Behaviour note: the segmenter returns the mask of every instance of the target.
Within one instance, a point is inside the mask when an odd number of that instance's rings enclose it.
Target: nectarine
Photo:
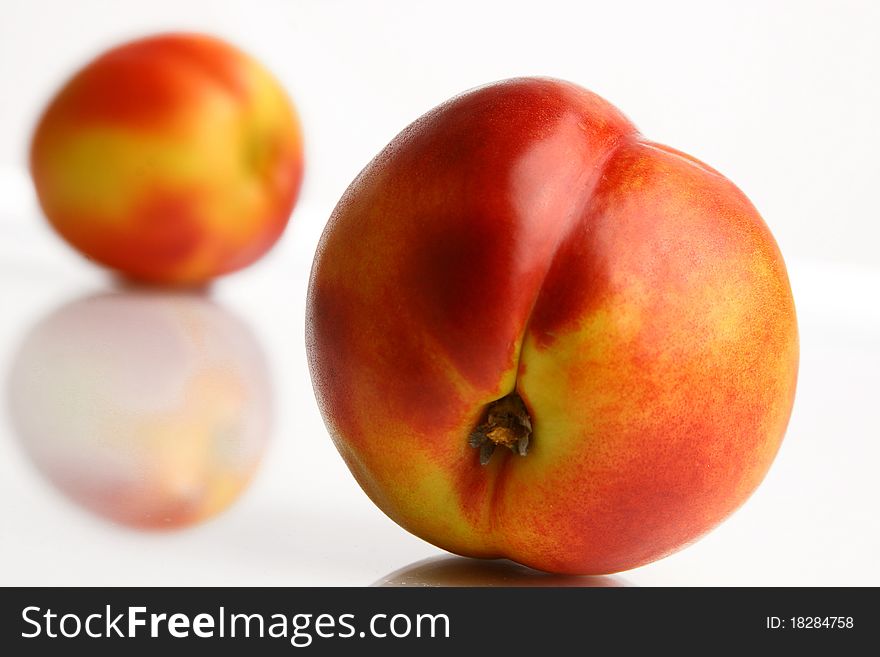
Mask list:
[[[214,38],[191,34],[167,34],[134,41],[106,52],[77,73],[52,100],[36,128],[31,147],[31,172],[44,213],[61,236],[89,258],[134,279],[158,283],[197,284],[252,263],[271,247],[283,232],[299,191],[303,167],[302,138],[298,118],[282,87],[262,65],[232,46]]]
[[[792,407],[799,358],[795,311],[784,262],[770,231],[744,194],[720,173],[682,152],[648,141],[613,105],[574,84],[547,79],[514,79],[470,91],[434,109],[400,133],[355,179],[334,210],[316,253],[308,294],[307,343],[315,392],[331,435],[358,482],[377,505],[406,529],[447,550],[468,556],[509,558],[537,569],[574,574],[602,574],[637,567],[675,551],[711,529],[743,503],[765,475],[779,447]]]

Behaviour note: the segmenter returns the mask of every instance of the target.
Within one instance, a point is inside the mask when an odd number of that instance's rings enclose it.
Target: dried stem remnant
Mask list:
[[[480,450],[480,462],[483,466],[488,463],[496,447],[500,445],[507,447],[521,456],[526,456],[532,432],[531,421],[524,403],[515,391],[508,395],[488,405],[485,420],[469,435],[469,445]]]

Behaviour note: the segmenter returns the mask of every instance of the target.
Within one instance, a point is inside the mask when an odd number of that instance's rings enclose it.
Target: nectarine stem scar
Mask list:
[[[527,453],[532,431],[531,421],[525,404],[515,391],[508,395],[491,403],[486,407],[485,420],[479,424],[469,436],[469,446],[479,449],[479,458],[481,465],[487,465],[497,446],[501,445],[524,457]]]

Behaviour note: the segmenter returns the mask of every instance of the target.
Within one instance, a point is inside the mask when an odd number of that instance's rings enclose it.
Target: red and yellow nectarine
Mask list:
[[[354,181],[337,206],[318,247],[308,294],[307,343],[316,397],[337,447],[363,489],[392,519],[424,539],[460,555],[509,558],[546,571],[586,574],[610,573],[649,563],[695,540],[735,510],[761,482],[779,447],[792,408],[798,363],[798,340],[794,306],[784,263],[771,233],[749,200],[724,176],[688,155],[647,140],[614,106],[574,84],[546,79],[515,79],[474,90],[439,106],[405,129]]]
[[[52,100],[35,129],[31,150],[31,172],[44,213],[63,238],[89,258],[133,278],[156,283],[197,284],[248,265],[270,248],[283,232],[299,191],[303,167],[302,138],[298,118],[280,85],[263,66],[231,45],[203,35],[167,34],[138,40],[107,51],[75,75]]]

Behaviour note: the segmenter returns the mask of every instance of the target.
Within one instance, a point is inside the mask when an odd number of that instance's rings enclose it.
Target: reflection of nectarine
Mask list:
[[[593,93],[566,82],[543,79],[517,79],[477,89],[443,104],[404,130],[353,182],[334,211],[316,254],[308,298],[307,340],[315,391],[335,444],[364,490],[392,519],[435,545],[468,556],[504,556],[536,568],[563,573],[602,574],[634,567],[664,556],[699,537],[735,510],[761,482],[780,445],[793,402],[799,358],[794,306],[783,260],[771,234],[751,203],[727,178],[692,157],[646,140],[618,110]]]
[[[390,573],[372,585],[383,587],[504,587],[602,588],[631,586],[629,582],[617,575],[593,576],[560,575],[534,570],[507,560],[496,560],[474,559],[447,555],[422,560]]]
[[[59,309],[30,332],[16,358],[9,385],[12,417],[26,451],[40,471],[71,499],[100,515],[127,525],[144,528],[170,528],[193,524],[219,513],[234,501],[247,486],[261,458],[268,437],[269,385],[263,356],[247,328],[221,308],[199,296],[170,294],[124,293],[85,298]]]
[[[57,232],[86,256],[135,279],[167,283],[198,283],[240,268],[259,258],[282,235],[298,193],[303,165],[301,130],[292,106],[276,80],[259,63],[226,43],[205,36],[172,34],[138,40],[113,49],[94,60],[72,78],[53,99],[36,128],[31,151],[32,174],[43,210]]]

